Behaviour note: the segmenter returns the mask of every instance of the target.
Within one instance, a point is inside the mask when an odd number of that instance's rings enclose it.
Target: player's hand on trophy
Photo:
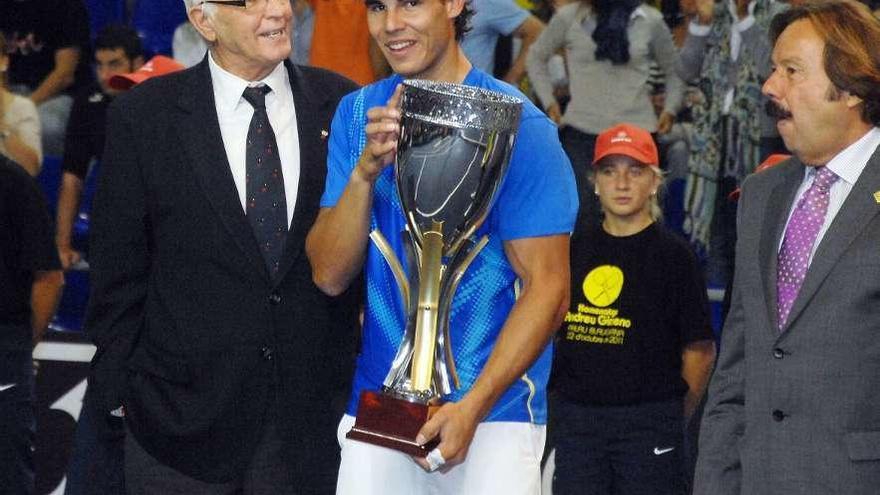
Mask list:
[[[394,162],[395,158],[400,131],[400,120],[401,114],[399,105],[404,85],[399,84],[385,106],[370,108],[367,113],[368,122],[365,128],[367,143],[356,168],[362,178],[370,182],[374,182],[384,168]]]
[[[416,462],[428,471],[433,471],[439,468],[453,466],[464,461],[468,450],[480,420],[479,414],[462,402],[448,402],[439,408],[422,428],[415,440],[422,445],[439,436],[440,444],[425,458],[414,458]]]

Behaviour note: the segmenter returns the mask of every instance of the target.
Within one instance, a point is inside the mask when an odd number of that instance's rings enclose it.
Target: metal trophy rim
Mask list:
[[[495,107],[499,111],[509,115],[502,124],[488,125],[483,120],[478,122],[447,119],[423,113],[403,110],[405,116],[433,124],[460,129],[475,129],[501,131],[509,127],[517,127],[520,119],[523,100],[517,97],[493,90],[469,85],[440,81],[434,81],[422,79],[408,79],[403,81],[403,85],[419,92],[428,93]],[[405,87],[404,98],[412,98],[411,94],[407,96]]]

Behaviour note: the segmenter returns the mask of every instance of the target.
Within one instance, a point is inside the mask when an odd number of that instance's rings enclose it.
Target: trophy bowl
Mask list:
[[[459,387],[450,340],[449,315],[456,288],[467,268],[489,240],[486,236],[475,240],[475,233],[489,213],[506,171],[518,128],[522,104],[519,99],[502,93],[458,84],[420,80],[405,81],[401,102],[400,134],[395,166],[395,181],[402,211],[406,217],[406,270],[380,231],[375,230],[369,235],[391,269],[405,302],[407,323],[402,341],[380,391],[366,391],[361,394],[355,425],[346,437],[397,449],[415,456],[425,456],[435,445],[417,445],[415,436],[439,404],[440,398]]]

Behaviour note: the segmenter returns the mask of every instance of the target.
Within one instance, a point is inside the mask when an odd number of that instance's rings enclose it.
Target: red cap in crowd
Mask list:
[[[650,133],[642,128],[629,124],[618,124],[604,131],[597,137],[593,165],[596,166],[601,159],[609,155],[618,154],[628,156],[646,165],[659,166],[659,156],[657,148]]]
[[[118,90],[127,90],[136,85],[150,78],[168,74],[184,69],[185,67],[173,59],[166,56],[158,55],[151,59],[137,70],[131,73],[116,75],[110,78],[108,83],[111,88]]]
[[[780,154],[778,153],[769,155],[755,170],[754,173],[758,173],[770,168],[786,160],[792,156],[788,154]],[[737,188],[728,195],[728,201],[737,201],[741,193],[741,188]]]

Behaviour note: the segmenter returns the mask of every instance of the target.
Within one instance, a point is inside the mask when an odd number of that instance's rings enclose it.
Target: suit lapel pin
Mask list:
[[[875,193],[874,191],[873,197],[876,203],[879,204],[880,204],[880,191],[876,191]]]
[[[320,135],[321,133],[321,138],[322,140],[326,140],[329,135],[328,131],[326,129],[322,129]],[[880,194],[880,192],[877,193]]]

